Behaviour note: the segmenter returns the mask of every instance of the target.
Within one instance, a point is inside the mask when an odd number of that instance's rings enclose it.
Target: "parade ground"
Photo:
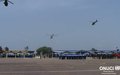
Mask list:
[[[70,60],[64,59],[66,60],[62,60],[55,58],[49,58],[51,59],[47,58],[43,59],[35,58],[0,58],[0,75],[120,75],[120,70],[116,71],[112,70],[112,71],[107,70],[107,73],[105,70],[103,73],[103,70],[104,69],[100,68],[100,66],[120,66],[120,59],[94,59],[78,60]],[[102,69],[101,71],[100,69]]]

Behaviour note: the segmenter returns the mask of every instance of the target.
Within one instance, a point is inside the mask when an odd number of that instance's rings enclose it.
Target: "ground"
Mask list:
[[[101,72],[99,69],[100,66],[120,66],[120,59],[94,59],[78,60],[61,60],[53,58],[49,59],[48,58],[44,59],[32,58],[0,58],[0,75],[102,75],[104,74],[102,70]],[[120,75],[120,71],[115,71],[114,73],[110,73],[109,75]]]

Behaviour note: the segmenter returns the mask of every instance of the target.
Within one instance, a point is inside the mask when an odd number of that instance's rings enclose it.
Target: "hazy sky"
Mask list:
[[[40,47],[43,46],[49,46],[56,50],[59,49],[87,49],[87,50],[92,48],[101,49],[115,49],[117,45],[120,49],[120,0],[11,0],[14,4],[15,5],[9,4],[8,8],[7,6],[6,8],[1,1],[0,6],[0,45],[3,47],[7,46],[11,49],[24,49],[25,46],[29,46],[30,50],[35,50]],[[98,19],[98,23],[94,26],[91,25],[92,20],[93,21],[97,19]],[[51,41],[49,37],[52,34],[55,34],[55,36]]]

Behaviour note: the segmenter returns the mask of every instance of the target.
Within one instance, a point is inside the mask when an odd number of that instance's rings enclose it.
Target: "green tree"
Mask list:
[[[98,50],[94,48],[92,48],[91,51],[95,53],[97,53]]]
[[[7,47],[5,47],[6,59],[8,56],[7,52],[8,54],[9,52],[9,48]]]
[[[98,49],[92,48],[91,51],[96,52],[97,50]]]
[[[5,47],[5,51],[8,52],[9,50],[9,48],[7,47]]]
[[[3,50],[1,46],[0,47],[0,53],[3,53]]]
[[[45,57],[47,56],[48,57],[52,57],[52,55],[53,51],[51,47],[49,47],[43,46],[45,47],[41,47],[36,50],[38,56],[39,54],[41,57],[41,55]]]

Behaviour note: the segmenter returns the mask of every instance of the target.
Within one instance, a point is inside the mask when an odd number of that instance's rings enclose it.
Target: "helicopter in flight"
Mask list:
[[[14,4],[14,3],[8,0],[0,0],[0,2],[3,1],[5,6],[7,7],[8,5],[8,3]]]
[[[53,39],[55,35],[56,34],[51,34],[50,37],[50,39]]]
[[[92,25],[94,25],[99,21],[97,20],[93,22],[92,21]]]

